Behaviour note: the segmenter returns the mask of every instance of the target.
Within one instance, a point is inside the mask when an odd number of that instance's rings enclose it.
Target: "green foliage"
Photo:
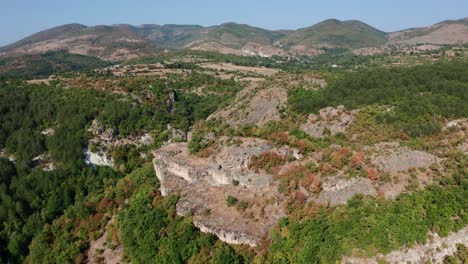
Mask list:
[[[238,208],[242,210],[243,210],[247,209],[249,204],[247,203],[249,202],[244,201],[240,201],[238,205]]]
[[[93,187],[83,194],[71,205],[66,208],[61,215],[47,224],[45,224],[40,232],[37,232],[29,247],[30,253],[29,255],[32,263],[60,263],[81,262],[84,258],[85,251],[89,246],[90,241],[96,239],[102,235],[102,229],[108,224],[109,216],[129,198],[138,186],[157,186],[157,181],[151,166],[147,166],[136,170],[124,178],[118,177],[114,177],[118,174],[107,168],[100,168],[97,177],[93,174],[94,180],[88,177],[85,181],[93,183]]]
[[[457,250],[454,255],[448,256],[445,257],[443,261],[444,264],[452,264],[467,263],[468,261],[468,249],[465,245],[461,244],[457,244]]]
[[[103,61],[97,58],[76,54],[72,54],[65,51],[50,51],[42,54],[30,54],[0,59],[0,78],[12,79],[21,78],[29,79],[38,78],[47,78],[51,75],[74,71],[75,72],[92,72],[94,69],[111,65],[111,63]]]
[[[58,170],[50,172],[46,172],[39,170],[33,170],[29,175],[18,175],[11,172],[11,165],[6,168],[2,167],[4,171],[0,171],[0,175],[10,175],[1,183],[0,204],[0,212],[9,212],[1,215],[0,220],[2,228],[0,231],[0,238],[1,248],[5,250],[2,254],[2,262],[8,260],[12,262],[21,262],[28,253],[28,246],[32,238],[39,233],[44,225],[63,213],[65,209],[72,205],[82,203],[85,196],[89,193],[93,193],[98,192],[104,188],[106,181],[118,178],[120,175],[107,168],[100,168],[97,170],[86,169],[73,171],[69,170]],[[15,223],[15,225],[7,224],[9,223]]]
[[[241,263],[240,259],[233,250],[233,249],[228,246],[222,246],[217,248],[214,252],[213,257],[210,263],[215,264],[223,264],[227,263],[232,264],[239,264]]]
[[[366,47],[383,46],[385,42],[385,33],[359,21],[341,21],[333,19],[329,19],[313,26],[296,31],[285,38],[285,45],[305,45],[311,47],[318,45],[323,45],[323,43],[327,43],[332,46],[351,48],[359,48]]]
[[[123,245],[130,258],[133,263],[185,263],[190,259],[194,259],[200,254],[209,254],[205,257],[209,261],[211,254],[206,252],[213,251],[211,263],[240,263],[240,259],[230,246],[223,244],[215,244],[215,236],[201,233],[192,223],[190,218],[184,218],[176,215],[175,210],[175,206],[178,200],[178,196],[170,196],[166,197],[154,196],[154,185],[148,182],[139,186],[137,191],[132,196],[129,203],[119,215],[118,219],[121,224],[122,239]],[[229,261],[233,260],[238,262],[218,262],[227,260]]]
[[[446,63],[430,65],[418,66],[408,68],[392,68],[388,69],[380,68],[354,73],[349,73],[326,88],[318,91],[311,91],[303,89],[294,89],[289,94],[289,103],[294,111],[305,113],[311,113],[330,105],[335,106],[342,104],[349,109],[353,109],[375,104],[394,106],[393,110],[384,111],[375,117],[377,122],[383,122],[391,124],[412,136],[424,136],[438,133],[441,129],[438,118],[441,116],[447,118],[463,117],[468,115],[467,95],[468,83],[468,66],[463,63]]]
[[[141,129],[149,129],[157,126],[163,122],[143,110],[145,106],[138,106],[126,101],[120,101],[119,97],[92,90],[64,89],[42,85],[28,85],[18,82],[0,82],[0,143],[0,147],[16,157],[16,164],[12,164],[2,159],[0,165],[2,180],[0,184],[0,211],[4,213],[1,218],[0,240],[3,260],[9,259],[13,262],[21,262],[28,253],[28,246],[33,236],[41,230],[43,225],[50,222],[88,194],[102,189],[104,178],[113,178],[120,175],[108,169],[99,168],[95,171],[84,166],[83,157],[83,148],[88,144],[86,128],[90,121],[100,116],[104,123],[113,124],[127,133],[132,133]],[[55,171],[47,172],[38,169],[32,159],[43,153],[49,153],[58,167]],[[130,111],[128,115],[107,115],[104,109],[114,109],[113,104]],[[140,161],[135,159],[136,153],[132,156],[126,155],[124,161],[128,168],[132,169],[139,165]],[[40,131],[52,127],[54,131],[53,135],[45,136]]]
[[[226,199],[226,202],[228,206],[235,206],[233,205],[237,204],[238,200],[236,197],[229,195],[228,195]]]
[[[381,252],[386,253],[405,245],[410,246],[416,243],[424,243],[426,239],[426,233],[431,230],[446,236],[451,231],[460,229],[468,223],[468,219],[465,212],[466,206],[465,198],[468,193],[466,182],[466,177],[461,174],[450,184],[443,187],[435,185],[429,187],[425,190],[416,192],[412,194],[402,194],[395,201],[385,200],[377,200],[359,195],[350,200],[347,205],[328,209],[322,208],[316,216],[299,219],[290,218],[286,220],[281,220],[280,228],[273,233],[269,256],[270,261],[274,263],[332,263],[339,260],[341,255],[350,255],[353,249],[360,249],[371,255]]]
[[[232,80],[221,80],[210,75],[194,72],[187,77],[178,74],[170,75],[168,79],[157,79],[152,83],[150,88],[155,98],[157,106],[166,106],[165,110],[169,110],[169,113],[165,114],[173,127],[188,131],[191,126],[197,121],[206,119],[212,113],[216,110],[224,106],[230,102],[241,88],[239,84]],[[192,92],[203,86],[203,95]],[[172,100],[175,102],[168,104],[167,102]]]
[[[188,148],[191,154],[192,153],[196,153],[205,148],[208,146],[208,143],[203,134],[199,131],[195,131],[192,136],[192,138],[188,144]]]

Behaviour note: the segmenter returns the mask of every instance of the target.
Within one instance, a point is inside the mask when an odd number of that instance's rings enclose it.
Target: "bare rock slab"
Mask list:
[[[438,158],[434,155],[422,151],[412,150],[406,147],[401,147],[398,143],[394,142],[392,143],[380,143],[375,146],[376,153],[371,158],[371,163],[375,165],[379,170],[390,173],[393,173],[401,171],[406,171],[412,168],[428,168],[433,164],[438,163]]]
[[[228,243],[255,246],[268,235],[269,231],[285,213],[278,187],[269,174],[256,173],[248,168],[251,157],[258,155],[266,151],[280,151],[266,141],[252,138],[235,138],[236,144],[232,144],[229,140],[221,137],[216,155],[202,158],[189,153],[186,143],[171,143],[154,152],[154,158],[153,163],[156,174],[160,182],[160,189],[163,196],[173,193],[181,194],[176,208],[179,215],[192,215],[194,224],[204,232],[215,234],[220,239]],[[238,200],[238,204],[229,206],[226,201],[229,194]]]
[[[344,133],[349,125],[351,125],[355,118],[356,110],[352,111],[346,111],[344,106],[339,106],[335,108],[329,107],[320,110],[320,115],[310,114],[306,123],[301,126],[301,129],[306,133],[313,137],[319,138],[323,137],[327,135],[335,135],[339,133]]]

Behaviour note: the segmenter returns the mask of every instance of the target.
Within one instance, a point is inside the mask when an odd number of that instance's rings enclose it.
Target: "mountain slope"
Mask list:
[[[157,46],[150,41],[140,36],[129,25],[102,26],[88,27],[77,24],[71,24],[57,27],[37,33],[31,36],[10,45],[1,48],[0,52],[8,55],[13,54],[28,54],[41,53],[49,51],[66,50],[71,53],[98,57],[102,59],[114,61],[123,60],[138,56],[161,51]]]
[[[299,45],[302,45],[311,48],[320,48],[324,47],[331,48],[351,48],[374,47],[384,46],[385,42],[385,33],[362,22],[358,21],[342,21],[331,19],[319,23],[313,26],[297,30],[280,40],[281,45],[288,47]]]
[[[232,53],[240,55],[282,55],[282,51],[273,47],[273,42],[286,35],[286,33],[267,30],[243,24],[230,23],[226,23],[218,26],[204,27],[193,25],[165,25],[161,26],[155,25],[146,25],[135,28],[136,32],[140,35],[157,43],[163,47],[169,49],[186,49],[184,48],[199,50],[214,51],[224,53]]]
[[[204,27],[197,25],[176,25],[172,24],[166,25],[160,25],[146,24],[148,25],[143,25],[133,28],[137,34],[141,36],[146,39],[150,40],[161,45],[166,48],[180,48],[191,42],[195,38],[199,35],[203,33]]]
[[[23,78],[27,79],[36,78],[46,78],[52,74],[68,72],[69,71],[91,71],[97,68],[108,66],[109,63],[94,57],[87,56],[76,54],[71,54],[64,51],[51,51],[41,54],[27,54],[0,58],[0,78]]]
[[[421,43],[425,43],[441,45],[445,44],[468,43],[468,18],[457,20],[451,20],[438,23],[429,27],[410,29],[396,32],[388,34],[388,41],[392,44],[404,44],[413,45]]]
[[[424,28],[410,29],[392,33],[386,33],[357,20],[341,21],[334,19],[326,20],[310,27],[297,30],[268,30],[243,24],[227,23],[216,26],[206,27],[195,25],[148,25],[134,26],[124,24],[120,25],[88,27],[80,24],[68,24],[40,32],[10,45],[0,48],[0,56],[19,54],[28,54],[41,53],[53,50],[65,50],[71,53],[91,56],[106,60],[121,61],[136,57],[158,53],[165,49],[171,50],[184,49],[200,50],[231,54],[253,56],[262,56],[315,55],[324,53],[331,48],[354,50],[362,48],[382,48],[386,45],[399,44],[415,45],[419,43],[426,43],[439,45],[461,43],[468,43],[468,18],[458,20],[446,21]]]

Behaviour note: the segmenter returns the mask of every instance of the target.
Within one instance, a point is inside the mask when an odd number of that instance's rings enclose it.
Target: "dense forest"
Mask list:
[[[468,115],[468,92],[468,65],[464,63],[439,63],[441,64],[417,66],[409,68],[379,68],[353,73],[348,73],[334,82],[325,89],[317,91],[306,90],[301,88],[291,90],[289,96],[289,102],[293,110],[303,113],[313,113],[327,106],[343,105],[349,109],[354,109],[370,105],[385,105],[391,111],[383,111],[375,116],[377,121],[391,124],[398,128],[402,129],[412,136],[421,136],[433,134],[440,131],[440,118],[460,118]]]
[[[93,119],[97,119],[107,126],[116,128],[121,136],[133,135],[147,131],[158,131],[163,135],[169,122],[175,127],[187,130],[196,121],[205,118],[225,101],[232,97],[239,87],[229,82],[214,83],[212,91],[219,92],[206,97],[182,92],[187,88],[212,81],[209,77],[193,75],[190,79],[180,83],[158,79],[152,81],[153,104],[135,104],[131,99],[92,89],[63,89],[58,81],[49,86],[43,85],[29,85],[21,81],[5,81],[0,83],[0,149],[15,157],[14,163],[5,158],[0,159],[0,173],[1,177],[0,194],[1,227],[0,235],[3,261],[21,262],[28,254],[28,247],[32,238],[40,232],[45,224],[60,216],[66,208],[80,207],[88,195],[93,195],[103,192],[106,186],[115,182],[123,176],[111,169],[101,168],[94,170],[85,166],[83,149],[87,147],[89,136],[87,130]],[[34,157],[47,153],[59,166],[57,170],[44,171],[37,167]],[[174,94],[174,111],[168,111],[168,101],[170,94]],[[131,153],[124,152],[116,159],[129,160]],[[41,132],[50,128],[54,129],[53,135],[45,135]],[[162,143],[156,140],[155,145]],[[164,136],[158,140],[166,140]]]

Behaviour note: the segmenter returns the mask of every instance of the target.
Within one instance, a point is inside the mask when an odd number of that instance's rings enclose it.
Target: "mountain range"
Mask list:
[[[329,19],[309,27],[296,30],[268,30],[244,24],[226,23],[217,26],[205,27],[197,25],[159,25],[149,24],[137,26],[122,24],[108,26],[102,25],[89,27],[81,24],[67,24],[36,33],[19,41],[0,48],[0,56],[41,53],[53,50],[66,50],[71,53],[91,56],[112,61],[119,61],[141,56],[159,53],[165,50],[173,50],[186,49],[212,51],[229,54],[262,56],[311,55],[321,54],[331,49],[345,49],[353,51],[368,48],[381,48],[391,45],[406,45],[429,44],[439,45],[463,43],[468,43],[468,18],[445,21],[428,27],[408,29],[396,32],[384,32],[358,20],[344,21]]]

